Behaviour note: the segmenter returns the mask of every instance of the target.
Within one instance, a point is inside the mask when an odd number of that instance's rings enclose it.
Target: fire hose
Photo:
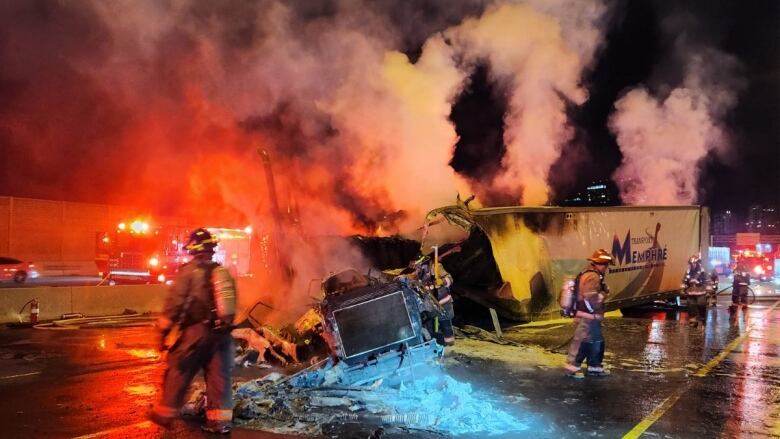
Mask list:
[[[756,295],[754,290],[749,286],[746,288],[750,291],[751,299],[749,304],[751,305],[755,303],[756,299]],[[733,286],[728,286],[714,293],[713,296],[717,297],[719,295],[725,291],[731,289],[733,289]]]
[[[30,315],[31,323],[36,323],[38,319],[39,311],[39,303],[36,297],[28,301],[22,306],[17,314],[19,319],[20,323],[22,322],[22,313],[27,306],[30,305]]]
[[[128,314],[107,316],[95,317],[88,317],[68,319],[55,320],[49,323],[38,324],[32,327],[36,329],[47,330],[67,330],[109,328],[132,327],[140,327],[153,326],[156,319],[148,314],[143,314],[138,313],[134,314]]]

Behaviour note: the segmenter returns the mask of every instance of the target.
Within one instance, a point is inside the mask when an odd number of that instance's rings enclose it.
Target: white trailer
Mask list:
[[[442,263],[455,279],[454,292],[498,311],[503,317],[520,321],[542,320],[559,316],[557,301],[564,277],[574,276],[586,266],[586,259],[595,249],[604,248],[615,256],[615,265],[609,267],[606,279],[611,291],[607,303],[608,309],[630,306],[678,294],[690,255],[699,254],[706,262],[709,231],[708,209],[697,206],[647,206],[582,208],[554,207],[510,207],[475,209],[461,205],[440,208],[428,213],[422,247],[438,244],[444,256]],[[441,217],[468,232],[457,242],[430,242],[430,238],[436,236],[434,229],[442,226]],[[453,233],[438,234],[452,238]]]

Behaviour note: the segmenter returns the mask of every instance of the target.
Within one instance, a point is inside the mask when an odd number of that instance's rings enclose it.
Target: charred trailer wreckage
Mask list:
[[[514,321],[546,320],[560,317],[558,295],[565,283],[575,277],[586,265],[586,258],[595,249],[604,248],[615,256],[615,265],[609,267],[607,274],[611,291],[606,303],[608,310],[632,306],[678,295],[689,256],[698,253],[706,260],[709,231],[709,210],[701,206],[546,207],[505,207],[473,209],[462,203],[433,210],[426,217],[422,247],[437,245],[441,252],[448,252],[455,247],[459,250],[442,260],[443,267],[454,277],[453,292],[456,296],[496,310],[503,318]],[[435,236],[436,228],[450,227],[462,233],[456,235],[451,231]]]

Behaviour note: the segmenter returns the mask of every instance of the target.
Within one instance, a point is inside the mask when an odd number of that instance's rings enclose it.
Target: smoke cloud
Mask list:
[[[569,136],[564,109],[566,102],[581,103],[588,96],[578,81],[601,43],[599,24],[606,8],[598,1],[497,3],[485,10],[485,2],[463,0],[443,7],[426,3],[422,17],[418,8],[396,8],[389,2],[210,2],[206,1],[146,2],[123,0],[114,2],[38,3],[15,1],[3,3],[2,85],[9,104],[0,114],[0,135],[11,150],[10,161],[27,161],[34,172],[8,168],[9,182],[27,180],[21,195],[155,206],[157,210],[231,222],[244,222],[268,210],[262,167],[254,150],[267,149],[274,161],[283,204],[305,206],[305,211],[317,217],[315,233],[390,233],[415,227],[426,210],[454,201],[456,193],[498,194],[527,204],[547,202],[546,174]],[[457,139],[449,114],[453,103],[466,85],[476,62],[488,61],[493,79],[507,91],[506,155],[490,159],[501,162],[501,174],[466,180],[449,166]],[[64,164],[71,173],[54,172]],[[421,44],[418,53],[407,45]]]
[[[485,194],[484,205],[499,199],[538,205],[548,200],[547,173],[570,136],[565,108],[588,99],[580,80],[600,47],[606,6],[598,0],[514,1],[423,1],[416,7],[397,6],[397,2],[232,0],[34,2],[15,0],[0,3],[0,97],[0,143],[4,146],[3,185],[13,195],[142,206],[160,214],[179,215],[207,225],[252,226],[261,237],[271,234],[269,191],[258,150],[269,151],[285,226],[303,236],[398,233],[418,229],[426,211],[455,201],[456,195]],[[491,80],[506,94],[505,155],[484,158],[499,164],[499,174],[465,178],[449,166],[458,138],[449,114],[477,64],[487,63]],[[297,269],[296,292],[311,279],[336,269],[329,261],[363,269],[367,266],[349,246],[312,248],[290,242],[290,255]]]
[[[623,155],[623,160],[613,177],[619,187],[623,201],[628,204],[692,204],[698,200],[698,183],[704,159],[711,154],[718,158],[726,155],[730,144],[724,120],[737,103],[738,92],[745,86],[740,76],[740,65],[736,58],[717,50],[692,43],[688,34],[676,39],[670,59],[672,65],[682,66],[680,75],[674,75],[676,69],[668,67],[657,71],[654,87],[642,86],[629,91],[615,103],[615,111],[608,122]],[[671,32],[681,25],[672,21],[667,23],[667,32]]]
[[[547,177],[551,166],[560,155],[561,147],[572,137],[565,112],[567,101],[579,106],[587,99],[587,93],[580,83],[583,71],[590,63],[602,40],[599,28],[606,9],[600,2],[581,2],[558,1],[554,2],[531,2],[527,4],[500,4],[488,10],[482,17],[469,19],[447,34],[463,52],[467,61],[474,63],[487,60],[493,78],[506,93],[508,111],[505,117],[504,141],[507,152],[501,160],[502,172],[488,179],[490,197],[508,199],[525,204],[542,204],[548,201],[550,192]]]

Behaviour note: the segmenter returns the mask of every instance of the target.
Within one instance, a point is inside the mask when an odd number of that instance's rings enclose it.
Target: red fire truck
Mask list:
[[[772,281],[775,272],[774,259],[771,254],[766,254],[760,251],[748,250],[738,250],[733,256],[734,261],[733,264],[734,267],[741,265],[750,273],[751,278],[761,281]]]
[[[120,222],[115,231],[98,233],[96,241],[96,263],[102,276],[113,281],[150,283],[158,282],[163,283],[173,278],[179,266],[188,260],[188,256],[182,247],[187,235],[187,229],[183,227],[154,227],[147,219],[136,219],[130,222]]]
[[[148,219],[136,219],[130,222],[119,223],[115,231],[98,233],[96,243],[96,263],[103,277],[115,282],[162,283],[171,283],[179,267],[191,259],[184,248],[190,232],[190,228],[169,226],[159,227],[153,226]],[[237,277],[250,275],[251,239],[252,231],[250,226],[243,229],[217,228],[206,228],[220,240],[215,252],[214,260],[224,265]]]

